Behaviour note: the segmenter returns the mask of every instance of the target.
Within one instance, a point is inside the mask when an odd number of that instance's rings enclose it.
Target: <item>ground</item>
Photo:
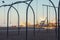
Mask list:
[[[32,29],[28,29],[28,31],[27,38],[28,36],[27,40],[57,40],[55,30],[50,30],[38,29],[35,30],[35,36],[34,34],[34,30]],[[18,33],[17,29],[14,29],[14,32],[13,29],[9,29],[8,38],[7,37],[7,30],[5,29],[2,30],[1,28],[0,33],[0,40],[26,40],[26,29],[22,29],[24,28],[20,29],[19,36]]]

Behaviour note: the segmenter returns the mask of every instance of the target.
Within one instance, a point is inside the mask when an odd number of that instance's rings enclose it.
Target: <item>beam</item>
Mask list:
[[[43,4],[42,6],[44,6],[53,7],[53,6]],[[54,7],[57,8],[59,7]]]

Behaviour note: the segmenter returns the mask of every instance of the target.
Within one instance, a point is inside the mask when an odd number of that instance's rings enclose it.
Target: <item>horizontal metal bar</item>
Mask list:
[[[43,4],[42,6],[44,6],[53,7],[53,6]],[[59,7],[54,7],[57,8]]]

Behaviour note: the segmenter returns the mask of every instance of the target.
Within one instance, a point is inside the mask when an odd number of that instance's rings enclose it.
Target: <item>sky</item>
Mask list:
[[[52,4],[48,1],[50,0],[32,0],[34,1],[30,4],[33,8],[35,13],[35,21],[39,21],[38,22],[39,24],[41,21],[46,19],[47,15],[46,16],[47,12],[47,7],[46,6],[42,6],[43,4],[47,5],[51,5],[52,6]],[[21,4],[12,5],[18,10],[20,17],[20,25],[23,24],[25,24],[26,20],[26,11],[27,5],[23,3]],[[7,20],[6,22],[7,16],[7,12],[9,7],[1,7],[0,10],[0,26],[6,26]],[[10,16],[9,25],[17,25],[17,13],[16,12],[12,7],[10,11],[10,15],[9,18]],[[55,12],[53,7],[49,7],[48,8],[48,17],[49,15],[48,19],[49,17],[49,22],[55,22]],[[0,6],[5,4],[9,4],[13,3],[17,1],[26,1],[24,0],[0,0]],[[29,24],[33,24],[33,13],[30,7],[28,11],[29,12],[28,15],[28,22]],[[60,0],[52,0],[56,7],[58,7],[58,1]],[[5,1],[5,3],[2,3],[2,1]],[[58,10],[56,8],[57,12],[58,14]],[[36,22],[36,23],[37,23],[37,22]]]

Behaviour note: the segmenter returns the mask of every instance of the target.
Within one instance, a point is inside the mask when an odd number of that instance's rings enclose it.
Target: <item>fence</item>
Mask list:
[[[16,12],[18,17],[18,21],[17,22],[18,22],[18,38],[20,34],[20,30],[21,28],[20,28],[20,23],[19,22],[20,22],[20,15],[19,15],[19,11],[13,5],[20,4],[20,3],[24,3],[28,5],[26,9],[26,40],[28,40],[28,35],[27,35],[28,34],[28,14],[29,13],[28,10],[29,10],[29,6],[31,9],[33,13],[33,26],[35,27],[33,28],[34,30],[33,30],[33,33],[34,33],[34,40],[35,40],[35,31],[36,31],[36,28],[35,29],[36,25],[35,26],[36,22],[35,21],[37,20],[35,18],[36,17],[35,12],[32,6],[30,5],[33,2],[33,0],[26,0],[26,1],[16,1],[17,2],[11,3],[11,4],[2,5],[0,6],[0,9],[1,7],[6,7],[9,6],[8,11],[7,11],[7,21],[6,22],[7,22],[7,40],[8,40],[8,37],[9,37],[9,13],[12,7]],[[48,7],[53,7],[55,11],[55,19],[57,24],[57,11],[56,11],[56,8],[54,4],[51,0],[48,1],[54,6],[44,5],[43,6],[47,6],[47,16],[46,19],[47,19],[47,24],[48,24]],[[56,37],[58,37],[58,32],[56,31]],[[56,30],[58,30],[58,27],[57,27],[58,25],[56,24]],[[43,21],[42,25],[45,23],[45,21]],[[6,3],[3,1],[3,3]],[[29,2],[28,4],[27,2]],[[40,28],[39,28],[40,29]],[[39,30],[40,31],[40,30]]]

